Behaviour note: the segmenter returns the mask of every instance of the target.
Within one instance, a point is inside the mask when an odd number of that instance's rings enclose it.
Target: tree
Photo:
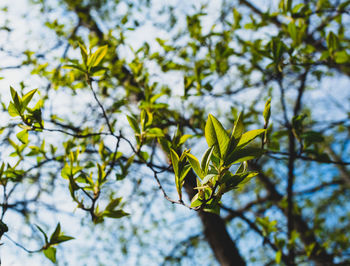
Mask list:
[[[39,32],[54,40],[52,47],[50,41],[34,40],[40,43],[39,49],[23,41],[20,53],[4,41],[0,46],[8,59],[19,54],[18,65],[3,66],[0,73],[5,79],[14,68],[31,74],[11,85],[9,98],[2,101],[3,112],[8,122],[2,127],[3,151],[0,178],[3,195],[0,233],[5,247],[15,244],[29,253],[42,253],[53,262],[62,261],[79,236],[65,233],[76,218],[69,218],[65,225],[58,219],[63,211],[77,209],[76,217],[102,231],[86,236],[98,239],[105,251],[96,251],[100,263],[115,263],[114,253],[123,262],[138,264],[180,263],[187,259],[202,264],[206,263],[209,250],[221,265],[267,264],[306,265],[311,263],[317,265],[348,264],[350,259],[349,222],[349,110],[347,86],[350,74],[348,29],[350,1],[266,1],[266,6],[260,8],[259,1],[231,1],[166,4],[158,1],[60,0],[54,1],[40,0],[33,4],[43,16],[37,21],[48,28]],[[12,238],[15,231],[11,225],[20,216],[21,225],[32,232],[19,231],[19,241]],[[11,41],[16,25],[5,21],[1,29]],[[200,217],[198,221],[175,218],[181,226],[173,226],[174,216]],[[155,38],[138,45],[135,41],[140,35]],[[31,241],[24,239],[30,234],[43,238]],[[12,14],[6,7],[2,9],[3,14]],[[60,209],[62,201],[70,203]],[[139,255],[132,261],[132,252]],[[57,244],[62,252],[56,254]]]

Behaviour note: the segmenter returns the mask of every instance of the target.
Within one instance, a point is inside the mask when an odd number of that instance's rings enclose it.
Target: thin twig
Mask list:
[[[92,91],[94,98],[102,111],[103,115],[104,118],[106,122],[108,127],[111,134],[114,135],[114,131],[112,127],[108,117],[106,113],[105,109],[102,104],[99,100],[93,88],[92,84],[92,80],[88,75],[87,78],[87,82],[91,91]]]
[[[41,251],[44,249],[42,248],[41,248],[37,250],[30,250],[26,248],[25,247],[14,240],[7,234],[4,234],[5,237],[11,241],[11,242],[25,251],[32,254],[32,253],[36,253]]]

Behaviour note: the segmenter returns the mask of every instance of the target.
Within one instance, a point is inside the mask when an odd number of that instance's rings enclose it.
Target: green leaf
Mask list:
[[[141,131],[144,131],[146,127],[147,121],[148,123],[148,116],[146,111],[144,110],[142,110],[140,116]]]
[[[56,227],[54,232],[53,233],[50,238],[50,242],[48,243],[52,244],[56,242],[55,241],[58,237],[60,234],[61,230],[60,223],[58,223]]]
[[[103,184],[106,178],[106,174],[104,170],[104,167],[103,167],[99,164],[97,162],[98,172],[97,186],[99,186]]]
[[[210,161],[211,161],[211,156],[213,152],[213,146],[211,147],[209,147],[204,154],[201,161],[201,168],[204,173],[207,174]]]
[[[65,235],[61,235],[57,237],[55,243],[56,244],[62,243],[67,241],[75,239],[76,238],[69,236]]]
[[[27,130],[24,130],[20,131],[20,132],[16,134],[16,137],[24,144],[28,143],[28,135],[29,135]]]
[[[94,54],[92,54],[90,58],[89,58],[87,62],[87,66],[90,68],[98,65],[102,60],[105,56],[108,50],[108,46],[106,44],[105,46],[99,47]]]
[[[4,171],[5,163],[3,162],[0,168],[0,180],[2,176]]]
[[[315,143],[320,143],[324,142],[324,138],[322,134],[322,133],[314,131],[308,131],[303,133],[299,136],[304,140],[304,146],[307,147],[312,144]]]
[[[287,0],[287,10],[290,11],[291,11],[292,5],[293,0]]]
[[[179,170],[178,166],[179,162],[179,158],[176,152],[171,148],[170,149],[170,154],[171,160],[175,175],[177,178],[179,175]]]
[[[166,94],[164,93],[158,93],[160,94],[153,95],[150,100],[150,103],[155,103],[157,99]]]
[[[259,173],[257,172],[246,172],[238,174],[233,174],[229,172],[227,172],[224,176],[221,181],[222,182],[226,185],[225,186],[222,192],[224,193],[229,191],[233,189],[237,189],[242,188],[244,184],[248,182]]]
[[[92,67],[90,70],[90,75],[93,76],[100,76],[104,75],[104,74],[108,69],[108,68],[100,66],[95,66],[97,67]]]
[[[191,205],[189,205],[193,208],[197,207],[202,205],[202,202],[199,198],[199,193],[198,193],[192,198],[191,203]]]
[[[305,4],[301,3],[296,5],[295,5],[292,10],[292,13],[295,14],[305,6]]]
[[[265,129],[255,129],[257,130],[252,130],[247,132],[243,134],[239,141],[237,145],[237,150],[244,148],[246,146],[257,137],[266,131]]]
[[[160,137],[164,136],[164,135],[163,131],[159,128],[152,128],[148,130],[147,131],[147,136],[150,137]]]
[[[272,39],[270,43],[270,48],[272,52],[273,58],[275,63],[278,63],[280,61],[285,49],[285,45],[283,43],[279,38],[276,37]]]
[[[280,250],[279,249],[276,253],[275,260],[277,264],[280,264],[282,256],[282,251]]]
[[[71,175],[71,167],[67,164],[65,164],[61,171],[61,174],[62,178],[69,180],[69,176]]]
[[[211,204],[207,204],[205,208],[204,207],[203,211],[213,213],[217,215],[220,215],[220,204],[219,206],[218,202],[213,201]]]
[[[106,210],[110,211],[115,209],[120,203],[122,201],[122,197],[118,197],[120,198],[112,199],[106,207],[105,210]]]
[[[295,134],[297,138],[300,139],[300,135],[302,134],[303,130],[304,127],[303,122],[306,118],[308,116],[305,114],[299,114],[301,115],[294,116],[292,119],[292,124],[294,136]]]
[[[207,183],[212,179],[218,175],[215,174],[209,174],[207,175],[203,178],[202,183],[203,185]]]
[[[29,91],[28,93],[24,95],[22,99],[23,103],[22,105],[25,109],[33,97],[35,93],[38,90],[36,89]]]
[[[212,153],[211,160],[211,161],[216,168],[219,168],[220,166],[220,159],[218,158],[213,154]]]
[[[184,166],[180,174],[179,184],[179,188],[181,189],[185,178],[190,170],[191,170],[191,165],[188,164]]]
[[[104,211],[103,214],[104,217],[114,218],[116,219],[129,215],[129,213],[127,213],[122,210],[117,210],[113,211],[107,210],[108,211]]]
[[[16,94],[17,94],[17,93],[13,87],[11,86],[10,85],[10,90],[12,99],[14,99]]]
[[[244,124],[240,123],[241,125],[237,126],[240,128],[234,128],[231,135],[228,145],[228,148],[224,157],[224,163],[226,166],[227,162],[227,158],[235,149],[241,137],[241,136],[243,129],[243,125]],[[238,133],[236,134],[237,138],[235,136],[234,132]],[[237,131],[234,129],[238,129]]]
[[[309,258],[312,253],[312,251],[313,251],[316,244],[315,242],[311,243],[310,245],[306,245],[305,248],[306,254]]]
[[[28,131],[32,129],[31,127],[27,125],[19,124],[18,126],[23,129],[28,130]]]
[[[271,98],[270,98],[266,101],[264,111],[263,110],[263,115],[265,122],[265,127],[267,127],[267,125],[268,125],[271,114]]]
[[[263,234],[264,236],[268,236],[270,233],[278,231],[277,230],[276,226],[277,222],[276,220],[269,221],[269,217],[265,217],[261,218],[262,217],[257,217],[255,222],[261,226],[263,230]]]
[[[241,112],[235,122],[234,125],[231,136],[232,139],[232,135],[235,139],[239,139],[243,133],[244,129],[243,120],[243,113]]]
[[[176,152],[172,149],[170,149],[170,155],[175,175],[175,182],[177,190],[180,200],[182,200],[182,193],[181,191],[184,180],[188,172],[190,171],[191,167],[189,164],[186,164],[186,160],[188,151],[184,151],[180,158],[178,156]]]
[[[297,28],[294,22],[290,22],[288,25],[288,31],[290,35],[290,36],[294,42],[295,43],[297,42],[297,38],[298,34],[297,36],[298,33]]]
[[[75,65],[71,64],[69,65],[65,65],[61,67],[64,69],[76,69],[84,73],[86,73],[86,70],[79,65]]]
[[[15,96],[13,99],[14,101],[14,105],[16,109],[17,109],[20,114],[22,114],[22,104],[21,100],[18,95],[16,91]]]
[[[227,159],[227,165],[229,165],[242,162],[256,158],[262,155],[264,152],[262,149],[258,148],[244,148],[246,149],[236,150],[232,153],[231,153]]]
[[[164,137],[158,137],[157,140],[158,138],[158,142],[161,146],[164,152],[166,152],[166,154],[169,154],[170,152],[171,142],[169,141]]]
[[[235,174],[240,174],[246,172],[248,166],[247,162],[243,162],[236,171]]]
[[[131,127],[134,131],[135,133],[139,133],[140,135],[140,129],[138,123],[134,117],[127,115],[127,119]]]
[[[186,134],[184,136],[183,134],[180,138],[178,145],[180,146],[185,143],[188,139],[194,137],[192,135]]]
[[[346,63],[349,61],[349,56],[345,50],[337,52],[334,55],[335,61],[337,64],[341,64]]]
[[[258,172],[247,172],[244,174],[246,174],[242,181],[236,186],[239,188],[241,188],[244,184],[248,183],[251,179],[259,174]]]
[[[79,45],[82,58],[85,65],[87,64],[88,54],[87,50],[84,44],[78,43],[78,45]]]
[[[48,242],[48,238],[46,234],[42,228],[40,226],[36,225],[35,225],[39,231],[43,234],[45,242],[45,244],[46,244],[50,243]]]
[[[207,122],[205,128],[205,136],[209,147],[214,147],[214,154],[218,156],[221,160],[224,156],[227,150],[229,141],[229,137],[226,131],[223,127],[222,125],[213,115],[209,114]]]
[[[186,154],[186,155],[189,162],[195,172],[202,180],[204,176],[205,176],[205,174],[202,170],[198,160],[195,156],[189,153]]]
[[[50,247],[48,248],[43,250],[44,255],[50,260],[54,263],[56,263],[56,248]]]
[[[2,235],[7,232],[8,232],[8,227],[1,219],[0,221],[0,240],[2,236]]]
[[[328,49],[331,53],[336,50],[338,49],[339,45],[339,40],[336,34],[334,34],[331,30],[327,36],[327,45]]]
[[[15,117],[20,115],[20,114],[16,108],[13,102],[10,102],[8,109],[9,114],[11,117]]]

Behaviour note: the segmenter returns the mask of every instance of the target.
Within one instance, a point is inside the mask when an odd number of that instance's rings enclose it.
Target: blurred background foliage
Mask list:
[[[170,1],[66,0],[23,0],[1,2],[0,30],[1,140],[1,218],[0,229],[2,262],[7,265],[51,264],[48,259],[61,265],[216,265],[329,265],[350,263],[349,219],[350,215],[349,195],[350,175],[349,169],[350,97],[349,88],[350,63],[349,29],[350,1],[328,0],[299,1],[295,0]],[[222,199],[220,215],[191,210],[181,204],[172,204],[165,198],[178,199],[169,153],[171,148],[180,154],[186,148],[191,148],[191,153],[200,158],[208,148],[203,134],[209,113],[214,115],[229,130],[242,110],[245,130],[266,128],[266,133],[252,145],[266,149],[263,156],[249,161],[248,168],[260,173],[242,188],[225,194]],[[185,179],[184,202],[188,205],[194,194],[195,178],[191,170]],[[271,122],[264,121],[263,110],[271,97]],[[94,60],[84,58],[96,52]]]

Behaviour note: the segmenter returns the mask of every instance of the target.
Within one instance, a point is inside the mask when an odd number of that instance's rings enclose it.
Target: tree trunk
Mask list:
[[[198,214],[202,222],[204,230],[204,234],[210,246],[213,251],[216,258],[221,265],[226,266],[237,266],[246,265],[245,261],[241,256],[235,244],[231,238],[226,228],[224,220],[219,216],[215,214],[202,211],[198,211]],[[186,178],[185,187],[187,193],[191,199],[195,195],[197,191],[193,189],[196,185],[196,177],[194,173],[190,171]]]

